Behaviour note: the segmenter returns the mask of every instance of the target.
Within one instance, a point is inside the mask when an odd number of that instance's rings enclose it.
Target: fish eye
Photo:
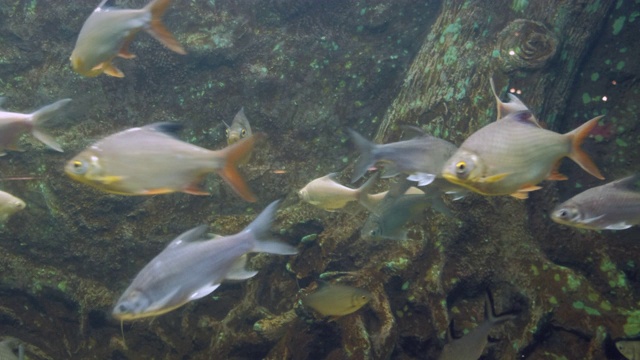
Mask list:
[[[83,174],[86,172],[87,168],[88,167],[86,162],[78,160],[76,160],[72,162],[72,170],[77,174]]]
[[[242,129],[241,134],[242,137],[245,137],[246,135],[246,129]]]
[[[459,174],[464,172],[467,168],[466,162],[462,161],[461,161],[456,164],[456,170]]]

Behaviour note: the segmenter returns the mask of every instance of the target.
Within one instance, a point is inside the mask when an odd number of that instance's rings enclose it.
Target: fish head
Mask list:
[[[363,306],[367,304],[372,298],[372,296],[370,292],[360,289],[358,290],[360,291],[355,291],[352,297],[352,303],[356,309],[358,309]]]
[[[488,183],[496,182],[504,178],[505,174],[500,174],[491,176],[487,176],[488,170],[488,166],[479,155],[473,152],[461,149],[457,152],[446,162],[441,175],[450,182],[478,192]]]
[[[103,171],[98,157],[94,155],[85,153],[82,153],[68,161],[65,167],[65,173],[73,179],[79,182],[95,186],[95,180],[103,177]]]
[[[628,359],[632,359],[634,354],[634,342],[632,341],[624,340],[620,340],[615,342],[615,345],[618,351]]]
[[[23,210],[26,206],[26,203],[22,200],[18,198],[15,198],[11,200],[9,204],[14,211],[15,212]]]
[[[306,186],[305,187],[301,189],[298,191],[298,195],[300,199],[306,202],[309,202],[310,198],[308,190]]]
[[[247,129],[243,127],[239,128],[234,128],[232,124],[232,127],[226,129],[227,140],[228,144],[229,145],[233,144],[244,138],[248,135],[247,130]]]
[[[574,204],[568,203],[563,203],[556,207],[553,211],[551,215],[552,220],[558,223],[573,226],[579,226],[583,221],[583,216],[578,206]]]
[[[74,51],[70,57],[71,66],[73,70],[77,73],[87,77],[95,77],[103,73],[104,71],[101,66],[91,67],[87,64],[87,62],[84,57],[78,54]]]
[[[125,292],[114,307],[112,314],[113,317],[119,320],[131,320],[148,316],[147,313],[152,304],[152,300],[141,291],[135,289]]]

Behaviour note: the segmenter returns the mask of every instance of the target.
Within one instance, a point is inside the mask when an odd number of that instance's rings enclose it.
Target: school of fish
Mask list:
[[[431,208],[446,216],[454,216],[447,206],[447,200],[456,200],[474,193],[486,196],[510,195],[525,200],[530,192],[540,189],[543,180],[567,180],[558,170],[561,160],[567,156],[595,178],[604,179],[597,166],[580,146],[602,118],[597,116],[567,134],[559,134],[544,128],[529,108],[515,95],[509,94],[510,102],[501,102],[492,79],[490,85],[497,107],[497,120],[474,132],[458,146],[412,127],[404,130],[415,134],[408,139],[386,144],[375,144],[354,130],[346,129],[360,155],[353,167],[350,183],[358,181],[370,170],[378,170],[356,189],[340,184],[341,174],[333,173],[313,179],[298,191],[300,200],[325,211],[346,211],[354,202],[370,213],[362,227],[361,236],[366,239],[406,240],[410,222],[419,219],[427,209]],[[210,195],[202,185],[207,173],[217,173],[239,197],[251,203],[258,200],[237,168],[249,161],[255,146],[264,135],[253,133],[243,106],[226,128],[227,146],[218,150],[209,150],[178,139],[179,123],[153,123],[131,128],[103,137],[66,162],[64,170],[70,179],[107,193],[135,196],[144,196],[181,192],[194,195]],[[280,201],[274,201],[239,233],[230,235],[210,235],[205,225],[194,227],[175,238],[136,275],[113,307],[112,314],[115,319],[128,321],[162,315],[211,294],[226,280],[247,280],[258,273],[246,267],[248,253],[297,254],[297,248],[278,240],[270,233]],[[186,51],[160,21],[171,0],[153,0],[141,9],[120,9],[107,6],[107,0],[103,0],[84,22],[70,57],[71,66],[76,73],[88,77],[104,74],[115,77],[125,76],[113,63],[116,58],[133,59],[128,47],[138,32],[145,31],[171,51],[185,55]],[[640,224],[640,174],[632,175],[585,191],[558,205],[550,218],[557,223],[592,230],[621,230]],[[24,151],[17,143],[21,134],[29,133],[53,150],[63,152],[62,147],[42,129],[45,122],[59,113],[71,99],[62,99],[29,114],[0,111],[0,157],[8,151]],[[317,290],[301,299],[302,305],[331,320],[357,312],[375,297],[369,290],[340,283],[319,282]],[[516,318],[515,314],[496,316],[491,297],[488,293],[485,302],[485,320],[463,337],[454,339],[451,326],[439,359],[472,360],[482,357],[489,332],[493,327]],[[26,208],[26,202],[0,190],[0,223]],[[4,340],[0,345],[3,358],[24,358],[24,348]],[[638,357],[637,342],[619,341],[615,346],[629,359]],[[387,191],[371,194],[381,179],[397,178]]]

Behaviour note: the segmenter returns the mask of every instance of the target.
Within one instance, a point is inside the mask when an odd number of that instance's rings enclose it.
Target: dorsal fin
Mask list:
[[[171,122],[158,122],[147,125],[142,128],[146,129],[151,130],[163,133],[171,136],[176,137],[178,132],[183,128],[182,124]]]
[[[206,237],[208,226],[206,225],[201,225],[191,229],[181,234],[168,245],[165,250],[168,249],[183,245],[183,244],[199,240],[201,240]]]
[[[504,118],[504,120],[510,120],[514,121],[539,128],[542,128],[535,117],[532,112],[528,110],[523,110],[525,111],[520,111],[509,115],[508,117]]]
[[[614,182],[614,186],[617,188],[623,189],[636,192],[640,192],[640,173],[638,173],[616,181]]]
[[[511,114],[515,113],[520,111],[529,110],[527,106],[516,96],[510,93],[508,94],[510,102],[506,103],[501,101],[495,89],[494,79],[490,78],[490,83],[492,92],[496,101],[497,113],[497,120],[503,119]]]

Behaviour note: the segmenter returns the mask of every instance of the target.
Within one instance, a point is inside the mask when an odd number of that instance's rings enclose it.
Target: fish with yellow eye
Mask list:
[[[70,57],[71,64],[75,72],[88,77],[94,77],[104,73],[110,76],[119,77],[124,77],[123,73],[112,64],[113,58],[118,57],[130,60],[136,56],[127,50],[137,31],[144,30],[170,50],[180,54],[187,54],[184,49],[162,23],[161,19],[171,0],[153,0],[141,9],[120,9],[105,6],[108,0],[103,0],[87,19],[79,33],[77,41]]]
[[[130,129],[108,136],[92,145],[73,158],[66,164],[65,171],[72,179],[110,193],[125,195],[151,195],[175,192],[183,192],[196,195],[209,195],[200,185],[207,173],[215,172],[221,176],[243,200],[254,202],[256,198],[238,171],[236,166],[239,160],[252,150],[259,133],[218,151],[213,151],[184,142],[175,137],[175,133],[182,127],[177,123],[156,123],[150,125]]]
[[[226,132],[227,141],[228,145],[232,145],[242,139],[252,136],[252,132],[250,124],[244,112],[244,107],[242,107],[235,116],[230,126],[225,123],[226,127],[227,127]],[[244,164],[248,162],[251,157],[251,153],[248,153],[244,158],[239,160],[239,164]]]
[[[482,128],[471,135],[445,164],[442,171],[442,176],[449,181],[484,195],[511,195],[520,199],[527,199],[528,192],[541,189],[537,184],[544,180],[567,180],[566,176],[559,173],[557,169],[562,158],[569,157],[589,173],[599,179],[604,179],[597,167],[585,152],[580,147],[583,141],[603,116],[595,117],[569,133],[560,134],[542,128],[529,109],[509,113],[501,119]]]

